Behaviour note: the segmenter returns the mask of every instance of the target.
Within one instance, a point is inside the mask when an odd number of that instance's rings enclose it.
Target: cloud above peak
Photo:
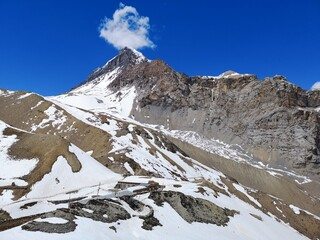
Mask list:
[[[315,83],[314,83],[312,87],[311,86],[311,90],[314,90],[319,89],[320,91],[320,81],[319,81]]]
[[[154,48],[155,44],[149,39],[149,32],[150,26],[148,17],[140,16],[136,9],[131,6],[127,6],[121,3],[120,3],[119,7],[114,13],[112,19],[105,18],[99,28],[100,36],[106,41],[112,45],[117,49],[121,49],[125,47],[130,47],[136,49],[144,48],[145,47]]]

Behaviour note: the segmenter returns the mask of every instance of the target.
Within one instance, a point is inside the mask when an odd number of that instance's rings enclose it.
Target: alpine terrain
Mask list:
[[[58,96],[44,97],[34,93],[0,89],[0,240],[26,239],[217,239],[320,239],[320,90],[306,91],[291,83],[283,75],[259,80],[254,74],[244,74],[228,71],[218,76],[190,76],[177,72],[160,59],[150,61],[140,53],[130,48],[124,48],[112,59],[89,75],[88,79],[68,92]]]

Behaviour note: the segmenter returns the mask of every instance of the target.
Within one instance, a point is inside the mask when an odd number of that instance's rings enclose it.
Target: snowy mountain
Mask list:
[[[130,48],[124,48],[118,55],[93,72],[86,81],[65,94],[46,98],[33,93],[0,90],[0,239],[208,239],[319,239],[320,232],[319,136],[319,117],[320,95],[319,91],[306,92],[293,85],[280,76],[259,81],[251,74],[240,74],[229,71],[216,77],[190,77],[175,71],[161,60],[149,60],[140,53]],[[279,98],[272,98],[272,103],[262,94],[267,88]],[[239,109],[247,125],[237,128],[234,123],[241,125]],[[286,114],[286,127],[279,116]],[[311,157],[299,165],[306,154]],[[278,143],[282,141],[287,144],[287,149]],[[263,149],[266,144],[269,150]]]

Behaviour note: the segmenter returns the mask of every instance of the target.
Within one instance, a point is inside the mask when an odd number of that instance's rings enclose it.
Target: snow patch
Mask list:
[[[90,209],[84,208],[82,208],[82,210],[92,214],[94,211]]]
[[[66,193],[79,190],[83,188],[93,186],[97,186],[101,183],[104,183],[112,181],[116,181],[121,178],[121,176],[113,172],[101,164],[86,153],[74,145],[72,143],[68,150],[76,155],[81,164],[81,170],[78,172],[72,172],[72,169],[67,162],[67,161],[63,156],[59,156],[55,163],[53,165],[50,173],[46,174],[41,181],[36,183],[32,186],[31,191],[28,195],[29,198],[50,197],[62,193]]]
[[[293,205],[289,205],[290,209],[291,208],[295,214],[300,214],[300,208],[297,207]]]
[[[0,173],[0,179],[4,182],[8,181],[12,181],[10,179],[18,178],[26,175],[30,173],[36,166],[38,162],[38,159],[13,159],[10,155],[9,157],[8,151],[11,146],[18,141],[17,136],[15,135],[11,135],[9,136],[3,135],[3,130],[8,127],[4,122],[0,121],[0,166],[1,164]],[[23,184],[22,181],[14,180],[18,184]]]
[[[54,127],[57,127],[58,131],[64,123],[65,121],[66,123],[67,118],[64,114],[63,110],[57,110],[55,106],[53,105],[51,105],[48,109],[44,111],[48,118],[47,119],[43,119],[42,122],[37,125],[33,124],[31,128],[32,132],[36,131],[39,128],[45,128],[49,126],[51,121],[51,125]]]
[[[27,182],[21,179],[12,178],[11,180],[10,178],[4,179],[0,178],[0,187],[11,186],[19,186],[24,187],[22,186],[27,186],[28,184]]]
[[[27,93],[25,94],[24,94],[18,97],[17,100],[18,100],[28,97],[34,93]]]
[[[102,91],[106,91],[108,86],[109,86],[116,77],[120,74],[121,70],[119,67],[117,68],[114,69],[114,70],[107,73],[82,85],[75,89],[70,92],[71,96],[73,94],[77,94],[79,93],[89,95],[101,95]]]
[[[31,107],[31,111],[32,110],[36,108],[42,104],[43,102],[44,101],[40,101],[33,107]]]
[[[83,95],[63,95],[49,99],[62,103],[64,105],[71,106],[93,112],[98,113],[103,113],[107,112],[120,114],[126,117],[130,115],[134,101],[137,95],[136,90],[134,86],[129,88],[125,88],[120,91],[115,92],[104,88],[104,87],[99,88],[93,91],[87,92]]]
[[[0,89],[0,94],[1,96],[5,96],[6,97],[11,95],[15,93],[15,91],[5,90]]]
[[[51,217],[49,218],[41,218],[34,220],[37,222],[45,222],[53,224],[64,224],[68,223],[68,221],[64,219],[56,217]]]
[[[130,171],[130,174],[134,175],[134,171],[131,167],[127,161],[126,163],[125,161],[124,166],[129,173]]]
[[[247,193],[246,189],[242,186],[238,184],[233,183],[233,185],[236,189],[244,194],[248,197],[250,201],[254,202],[255,204],[261,208],[262,206],[257,200]]]

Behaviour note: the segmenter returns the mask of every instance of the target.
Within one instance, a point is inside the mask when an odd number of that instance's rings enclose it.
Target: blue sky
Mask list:
[[[227,0],[223,1],[207,0],[199,0],[135,1],[121,1],[124,5],[134,7],[141,17],[148,17],[148,39],[156,46],[152,48],[146,47],[138,50],[150,59],[161,58],[176,70],[191,75],[217,75],[229,69],[242,73],[252,73],[258,75],[259,79],[277,74],[285,75],[292,82],[308,90],[316,82],[320,81],[320,0],[314,0],[258,0]],[[91,72],[117,54],[118,50],[99,36],[99,27],[105,17],[112,19],[114,11],[119,9],[120,1],[100,0],[80,0],[76,1],[56,0],[0,0],[0,88],[31,91],[46,95],[53,95],[65,92],[86,79]]]

